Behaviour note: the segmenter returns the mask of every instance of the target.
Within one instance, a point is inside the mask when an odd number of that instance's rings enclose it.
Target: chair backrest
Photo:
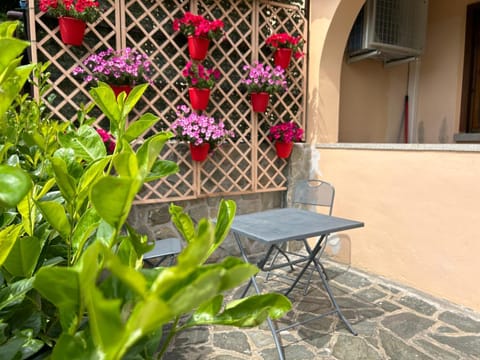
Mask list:
[[[329,215],[333,214],[332,213],[335,194],[335,189],[330,183],[320,180],[309,179],[307,180],[300,180],[295,183],[294,188],[292,201],[294,205],[306,205],[326,207]]]

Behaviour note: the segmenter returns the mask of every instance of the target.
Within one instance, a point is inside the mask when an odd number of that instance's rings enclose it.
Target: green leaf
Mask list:
[[[144,277],[132,267],[123,265],[119,259],[115,256],[108,256],[108,260],[106,263],[106,265],[111,271],[114,274],[124,283],[132,290],[140,296],[143,297],[146,295],[146,281]]]
[[[114,227],[117,228],[125,222],[136,194],[139,188],[139,182],[131,178],[117,177],[108,176],[102,178],[95,183],[91,189],[90,198],[91,201],[98,213],[105,221]]]
[[[76,188],[75,179],[68,174],[67,166],[64,160],[59,158],[54,157],[52,160],[52,166],[54,171],[55,177],[56,182],[62,194],[66,201],[72,202],[75,197],[76,193]]]
[[[2,93],[0,97],[0,124],[3,125],[4,115],[12,103],[14,99],[22,89],[24,85],[35,65],[31,64],[20,66],[21,57],[18,57],[29,44],[29,43],[18,39],[10,38],[0,38],[0,49],[3,49],[0,53],[0,89],[2,89]]]
[[[212,299],[218,294],[220,286],[222,269],[211,269],[210,271],[203,273],[199,271],[191,275],[191,281],[185,286],[176,289],[172,297],[166,301],[167,303],[172,309],[176,315],[183,314],[189,312],[205,302]]]
[[[58,308],[60,315],[60,321],[63,329],[67,332],[76,328],[81,310],[81,285],[79,279],[79,275],[74,268],[56,267],[42,267],[37,273],[34,282],[34,288],[38,290],[40,294],[52,303]],[[82,287],[86,285],[82,284]]]
[[[155,297],[150,297],[145,301],[137,302],[126,324],[126,329],[124,343],[124,348],[122,349],[122,353],[126,352],[126,350],[134,344],[142,337],[154,331],[158,331],[165,324],[173,319],[174,315],[169,306],[164,302],[162,300]]]
[[[157,160],[153,165],[150,172],[145,179],[145,182],[150,182],[176,173],[180,170],[178,164],[172,161],[166,160]]]
[[[125,135],[125,139],[130,142],[136,139],[141,135],[148,130],[158,121],[159,117],[149,113],[147,113],[142,115],[139,119],[134,121],[127,129]]]
[[[12,337],[10,337],[6,343],[1,345],[0,348],[1,359],[26,359],[38,352],[44,345],[43,341],[34,338],[33,333],[30,329],[26,329],[21,331],[16,332]]]
[[[13,38],[15,35],[15,31],[18,25],[18,21],[6,21],[0,23],[0,38]]]
[[[116,243],[115,232],[115,228],[102,219],[96,233],[95,242],[98,242],[109,248],[110,248]]]
[[[178,265],[186,268],[193,268],[203,264],[208,258],[208,254],[214,240],[213,233],[213,227],[207,219],[200,219],[195,236],[188,241],[188,246],[184,248],[182,252],[177,256]]]
[[[26,172],[18,168],[6,165],[0,165],[0,208],[10,208],[16,206],[28,193],[32,186],[32,181]]]
[[[89,324],[95,345],[103,351],[100,351],[106,354],[106,359],[116,359],[112,355],[116,354],[123,345],[121,340],[124,338],[125,328],[121,318],[121,299],[106,299],[96,287],[92,287],[88,293],[85,293],[86,301],[86,306],[88,310],[89,320]]]
[[[75,263],[80,256],[82,252],[84,246],[89,237],[91,236],[99,225],[101,220],[94,208],[90,208],[85,211],[78,222],[73,232],[71,240],[72,249],[74,253],[73,256],[72,263]]]
[[[58,158],[63,160],[66,165],[66,172],[75,179],[79,177],[83,174],[83,168],[82,164],[77,161],[76,155],[74,150],[70,148],[65,148],[63,147],[58,149],[54,153],[54,158]]]
[[[138,164],[140,170],[143,178],[144,178],[149,174],[152,167],[160,153],[164,145],[173,135],[171,132],[163,132],[155,135],[147,139],[140,147],[137,152],[137,156]]]
[[[127,235],[126,240],[122,243],[119,250],[122,250],[123,243],[129,243],[131,247],[135,253],[135,260],[138,260],[139,256],[153,249],[154,245],[148,242],[148,237],[139,233],[131,226],[126,222],[124,225],[127,231],[128,237]]]
[[[58,142],[64,147],[73,149],[77,157],[86,161],[89,162],[106,157],[106,151],[105,146],[99,134],[91,127],[87,125],[82,125],[77,131],[76,133],[70,132],[65,134],[61,132],[58,133]]]
[[[0,162],[4,163],[4,160],[8,153],[8,150],[14,145],[11,143],[6,143],[4,144],[0,144]]]
[[[22,225],[24,230],[28,235],[33,236],[36,213],[34,203],[32,197],[33,194],[30,192],[29,196],[25,196],[17,205],[17,209],[21,216],[22,220]]]
[[[30,277],[33,273],[38,261],[39,256],[42,248],[39,238],[27,236],[21,238],[16,241],[7,258],[4,264],[4,266],[11,275],[18,277]]]
[[[71,229],[71,225],[67,217],[64,207],[60,204],[54,201],[40,201],[35,203],[36,204],[52,227],[61,235],[64,240],[68,239],[70,235]]]
[[[135,154],[132,150],[128,143],[125,143],[122,148],[122,152],[117,155],[114,160],[114,165],[115,169],[119,176],[134,178],[138,176],[138,166],[137,159]]]
[[[76,333],[74,336],[63,332],[58,339],[52,353],[52,360],[63,360],[67,359],[72,360],[99,359],[103,356],[97,352],[94,346],[91,342],[91,338],[83,331]]]
[[[222,199],[219,205],[219,208],[217,214],[216,224],[215,228],[214,243],[212,247],[209,252],[209,256],[217,249],[224,240],[228,234],[236,212],[236,203],[232,200],[224,200]]]
[[[220,289],[221,292],[234,288],[240,285],[250,278],[254,275],[258,273],[258,268],[254,265],[245,262],[238,258],[232,257],[226,257],[222,262],[214,264],[206,265],[204,270],[208,271],[212,268],[216,267],[220,267],[224,270],[222,273],[222,279]]]
[[[110,160],[110,157],[105,157],[94,162],[86,169],[79,181],[77,187],[77,210],[78,212],[85,200],[88,196],[91,189],[92,184],[104,175],[104,170]]]
[[[222,307],[224,299],[221,293],[211,300],[201,305],[194,313],[190,321],[199,322],[204,322],[211,321],[215,315],[219,313]]]
[[[172,222],[188,244],[194,239],[195,235],[195,229],[194,224],[191,218],[184,212],[182,207],[175,205],[172,203],[169,208],[169,214],[170,212]]]
[[[161,342],[163,333],[162,328],[161,328],[148,334],[137,341],[131,346],[129,348],[127,352],[123,357],[122,360],[142,360],[139,354],[143,354],[142,355],[144,359],[155,359],[155,355],[158,354],[158,346]],[[155,313],[152,315],[156,315]],[[158,313],[158,311],[155,312]]]
[[[259,325],[269,317],[272,319],[277,319],[285,315],[291,308],[291,302],[284,296],[280,294],[263,294],[249,297],[234,301],[226,305],[225,309],[221,314],[213,316],[211,312],[206,311],[202,312],[196,312],[189,322],[188,326],[205,325],[225,325],[241,327],[251,327]]]
[[[141,84],[134,87],[130,92],[124,103],[123,116],[126,118],[128,115],[133,109],[137,103],[141,98],[146,89],[147,89],[149,85],[150,84],[146,83],[145,84]]]
[[[34,278],[25,279],[19,280],[7,286],[0,289],[0,310],[4,309],[4,308],[19,304],[23,301],[27,293],[33,289]]]
[[[29,42],[13,38],[7,38],[3,37],[5,38],[0,38],[0,48],[5,49],[0,54],[0,67],[2,68],[7,67],[12,60],[22,55],[23,51],[30,45]]]
[[[41,188],[39,192],[37,192],[38,187],[39,187],[37,183],[36,186],[35,188],[36,190],[35,200],[39,200],[40,199],[44,196],[52,189],[55,184],[55,179],[53,178],[49,179],[48,179],[45,184]]]
[[[8,256],[12,248],[13,248],[22,229],[22,225],[21,224],[17,225],[11,225],[0,230],[0,267],[4,263]]]
[[[108,84],[103,83],[99,82],[97,87],[92,88],[89,92],[97,105],[103,113],[110,121],[111,130],[116,134],[121,118],[122,114],[119,105],[117,104],[117,100],[113,91]]]

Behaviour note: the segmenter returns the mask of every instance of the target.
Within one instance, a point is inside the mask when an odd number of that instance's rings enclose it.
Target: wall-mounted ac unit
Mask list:
[[[423,53],[425,41],[427,20],[428,0],[367,0],[359,14],[352,28],[347,45],[348,62],[356,61],[366,58],[373,58],[381,60],[387,63],[417,57]]]

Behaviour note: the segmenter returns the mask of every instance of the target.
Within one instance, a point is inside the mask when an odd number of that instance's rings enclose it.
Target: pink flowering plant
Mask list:
[[[272,51],[276,51],[279,48],[291,48],[294,56],[297,60],[298,59],[305,55],[302,50],[304,45],[304,42],[301,36],[296,37],[292,36],[287,33],[277,33],[279,34],[274,34],[268,37],[265,42],[271,49]]]
[[[271,126],[269,130],[268,137],[271,141],[279,141],[288,143],[291,142],[297,142],[301,141],[304,131],[300,128],[298,124],[291,122],[285,122]]]
[[[115,150],[116,144],[114,136],[109,132],[101,128],[95,129],[102,139],[102,140],[105,145],[106,149],[109,154],[113,154],[114,150]]]
[[[222,121],[218,122],[212,117],[205,115],[200,115],[194,112],[186,105],[181,105],[176,108],[177,119],[172,123],[171,128],[176,135],[176,139],[196,145],[200,145],[204,143],[210,143],[211,149],[224,143],[229,138],[233,138],[234,134],[233,131],[227,129]]]
[[[207,68],[200,64],[196,64],[191,61],[189,61],[182,72],[182,75],[187,79],[189,87],[204,89],[212,89],[214,85],[216,80],[220,79],[220,73],[218,70],[211,68],[212,69]]]
[[[55,17],[70,17],[79,19],[87,22],[92,23],[98,19],[100,15],[99,4],[97,0],[40,0],[39,6],[40,11],[45,12]]]
[[[283,90],[287,90],[287,83],[285,75],[285,70],[280,67],[272,67],[258,62],[254,62],[253,65],[244,65],[242,70],[247,72],[246,78],[241,80],[241,82],[247,89],[248,93],[261,92],[266,92],[270,94]]]
[[[181,31],[184,35],[189,36],[193,36],[202,37],[210,39],[215,39],[220,37],[223,33],[224,24],[222,20],[218,20],[218,19],[211,21],[200,15],[196,15],[186,11],[183,17],[175,19],[173,23],[173,31]]]
[[[83,76],[84,81],[88,83],[101,81],[113,85],[129,85],[133,86],[138,84],[150,82],[150,78],[153,69],[150,61],[146,55],[134,49],[128,47],[117,51],[111,49],[107,49],[96,54],[92,54],[83,61],[83,66],[79,66],[73,69],[73,74],[77,76]]]

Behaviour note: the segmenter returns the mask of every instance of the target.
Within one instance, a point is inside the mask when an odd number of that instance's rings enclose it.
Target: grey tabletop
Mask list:
[[[268,243],[280,243],[285,241],[299,239],[328,234],[365,226],[362,222],[331,216],[318,213],[297,208],[281,208],[240,215],[236,215],[232,224],[231,230],[239,235],[243,235],[250,239]]]

